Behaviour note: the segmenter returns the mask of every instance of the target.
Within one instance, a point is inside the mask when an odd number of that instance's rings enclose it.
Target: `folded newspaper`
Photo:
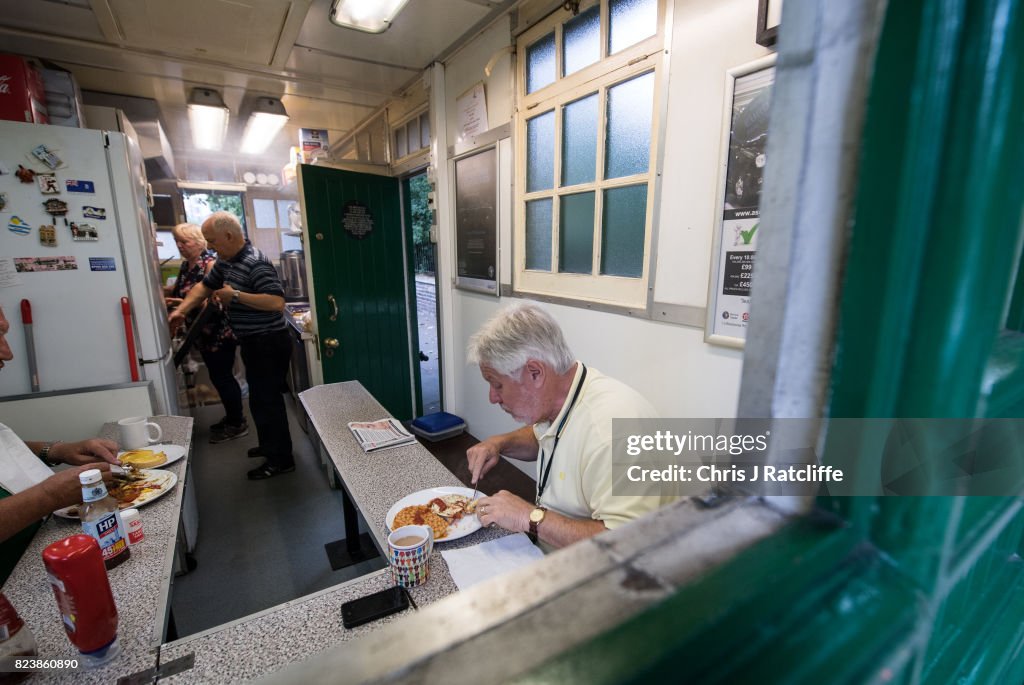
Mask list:
[[[349,422],[348,426],[364,451],[368,452],[391,448],[410,443],[415,442],[415,437],[405,429],[399,421],[393,418],[387,418],[369,422]]]

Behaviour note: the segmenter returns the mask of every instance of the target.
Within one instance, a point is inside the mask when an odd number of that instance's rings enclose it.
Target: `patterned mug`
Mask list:
[[[429,526],[409,525],[395,529],[388,537],[389,563],[393,579],[398,586],[409,588],[421,585],[427,581],[429,574],[429,562],[434,542],[433,531]]]

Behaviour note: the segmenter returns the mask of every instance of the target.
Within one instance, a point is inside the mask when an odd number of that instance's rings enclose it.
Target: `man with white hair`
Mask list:
[[[259,439],[259,446],[249,450],[249,455],[266,458],[262,465],[248,472],[249,480],[261,480],[294,470],[291,439],[283,396],[292,352],[292,337],[283,314],[285,298],[277,271],[269,259],[246,239],[238,219],[228,212],[220,211],[211,215],[202,225],[202,231],[209,247],[217,252],[218,260],[209,274],[189,291],[187,296],[169,318],[172,331],[183,323],[188,312],[212,295],[224,305],[233,333],[238,340],[249,389],[249,406]]]
[[[489,399],[526,426],[511,432],[490,437],[466,451],[474,484],[499,462],[500,456],[538,462],[536,499],[531,503],[503,490],[481,499],[476,509],[483,525],[495,524],[509,530],[526,532],[546,550],[563,547],[638,518],[666,502],[659,496],[617,496],[612,494],[612,418],[656,418],[654,407],[635,390],[574,359],[557,322],[539,306],[526,302],[503,309],[469,340],[468,359],[478,364],[482,375],[490,386]]]

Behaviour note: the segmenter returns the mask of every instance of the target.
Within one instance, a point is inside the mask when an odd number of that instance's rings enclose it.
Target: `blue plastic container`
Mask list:
[[[410,428],[413,433],[432,442],[436,442],[462,434],[466,428],[466,423],[462,418],[447,412],[437,412],[417,418],[410,424]]]

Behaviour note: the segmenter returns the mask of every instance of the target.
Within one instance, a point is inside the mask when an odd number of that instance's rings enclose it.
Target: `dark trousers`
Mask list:
[[[293,465],[292,447],[283,393],[287,388],[287,378],[292,350],[292,337],[288,329],[243,338],[239,342],[249,388],[249,408],[257,430],[260,448],[272,466],[283,468]]]
[[[203,359],[208,371],[211,382],[217,390],[224,407],[228,423],[235,426],[240,425],[244,420],[241,389],[233,374],[236,346],[235,340],[221,341],[217,351],[200,350]]]

